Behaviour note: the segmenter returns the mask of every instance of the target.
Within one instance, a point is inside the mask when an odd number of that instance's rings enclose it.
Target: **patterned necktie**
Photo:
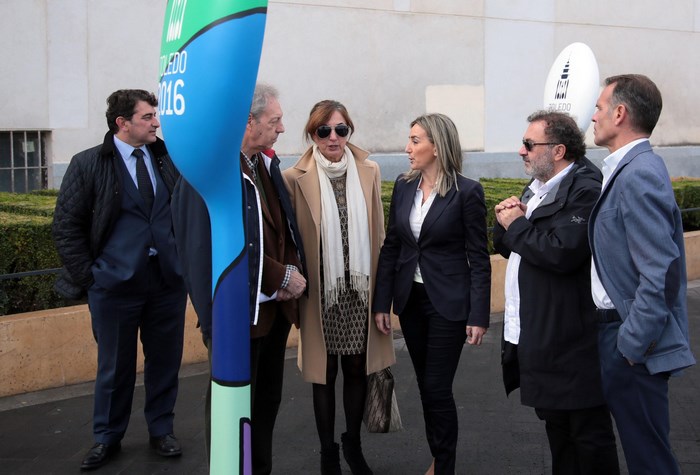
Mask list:
[[[153,205],[154,195],[153,185],[144,160],[144,151],[135,148],[132,154],[136,159],[136,173],[138,188],[143,199],[149,214],[150,214]]]

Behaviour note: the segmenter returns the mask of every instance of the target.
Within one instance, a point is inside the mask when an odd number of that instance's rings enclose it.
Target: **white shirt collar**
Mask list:
[[[119,139],[116,135],[113,137],[115,146],[124,160],[127,161],[129,160],[133,152],[136,148]],[[150,154],[147,147],[145,145],[138,148],[144,152],[146,158],[150,160]],[[148,160],[145,161],[148,162]]]
[[[558,173],[553,177],[546,182],[542,182],[538,179],[534,179],[529,186],[530,190],[536,195],[539,193],[541,196],[544,195],[561,182],[568,173],[572,168],[575,162],[572,162],[565,168]]]
[[[635,146],[649,140],[648,138],[640,138],[625,145],[609,155],[603,160],[603,187],[606,185],[611,175],[613,174],[620,162],[629,151]]]

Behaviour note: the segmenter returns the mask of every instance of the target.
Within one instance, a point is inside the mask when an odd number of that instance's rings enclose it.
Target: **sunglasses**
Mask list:
[[[540,142],[533,142],[526,140],[523,139],[522,142],[523,145],[528,152],[532,151],[533,147],[540,145],[558,145],[558,143]]]
[[[319,126],[316,131],[317,136],[322,139],[324,139],[330,136],[332,130],[335,130],[336,135],[340,137],[346,137],[349,133],[350,130],[348,126],[344,124],[340,124],[333,127],[326,125]]]

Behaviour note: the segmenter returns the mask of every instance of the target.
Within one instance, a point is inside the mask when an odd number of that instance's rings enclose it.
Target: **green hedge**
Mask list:
[[[24,215],[0,211],[0,274],[11,274],[60,267],[59,260],[51,236],[52,217],[28,214]],[[24,312],[64,306],[67,304],[53,289],[55,274],[0,280],[0,315]]]
[[[511,196],[521,196],[524,187],[529,183],[529,179],[499,178],[483,178],[479,180],[484,189],[487,212],[487,226],[490,232],[495,223],[495,215],[494,206],[504,199]],[[672,184],[678,205],[683,210],[695,208],[700,208],[700,178],[674,178]],[[684,231],[692,231],[700,229],[700,211],[682,212]],[[382,198],[384,207],[385,223],[388,222],[389,205],[393,188],[393,182],[382,182]],[[489,239],[489,252],[494,253],[492,242]]]
[[[690,210],[696,208],[700,208],[700,179],[692,178],[673,179],[673,187],[676,200],[681,210]],[[691,231],[700,229],[700,210],[696,211],[687,211],[682,213],[684,231]]]
[[[28,194],[16,194],[0,192],[0,274],[8,274],[58,268],[60,264],[51,236],[51,224],[57,190],[45,190]],[[54,274],[0,280],[0,315],[52,308],[75,304],[75,301],[66,301],[53,291]],[[511,195],[520,196],[528,179],[480,179],[485,191],[487,211],[487,226],[492,229],[495,221],[494,206],[503,199]],[[700,208],[700,179],[680,178],[672,182],[677,201],[681,209]],[[685,232],[700,229],[700,211],[682,213]],[[386,222],[387,222],[393,182],[387,181],[382,183],[382,197]]]
[[[44,190],[44,191],[25,194],[21,193],[14,193],[0,192],[0,212],[12,213],[13,214],[52,217],[55,206],[57,194],[54,190]],[[50,191],[53,193],[46,193]]]
[[[524,187],[530,181],[526,179],[496,178],[482,178],[480,181],[484,189],[487,212],[487,226],[489,229],[493,228],[495,221],[494,206],[505,198],[513,195],[520,196]],[[389,206],[394,182],[386,181],[382,183],[382,199],[384,208],[385,224],[388,223]],[[489,251],[493,252],[491,247]]]

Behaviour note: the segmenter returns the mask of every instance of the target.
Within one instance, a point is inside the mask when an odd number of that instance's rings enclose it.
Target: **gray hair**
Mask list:
[[[275,87],[265,83],[257,83],[255,89],[250,110],[250,115],[257,121],[267,107],[270,98],[278,99],[279,93]]]

